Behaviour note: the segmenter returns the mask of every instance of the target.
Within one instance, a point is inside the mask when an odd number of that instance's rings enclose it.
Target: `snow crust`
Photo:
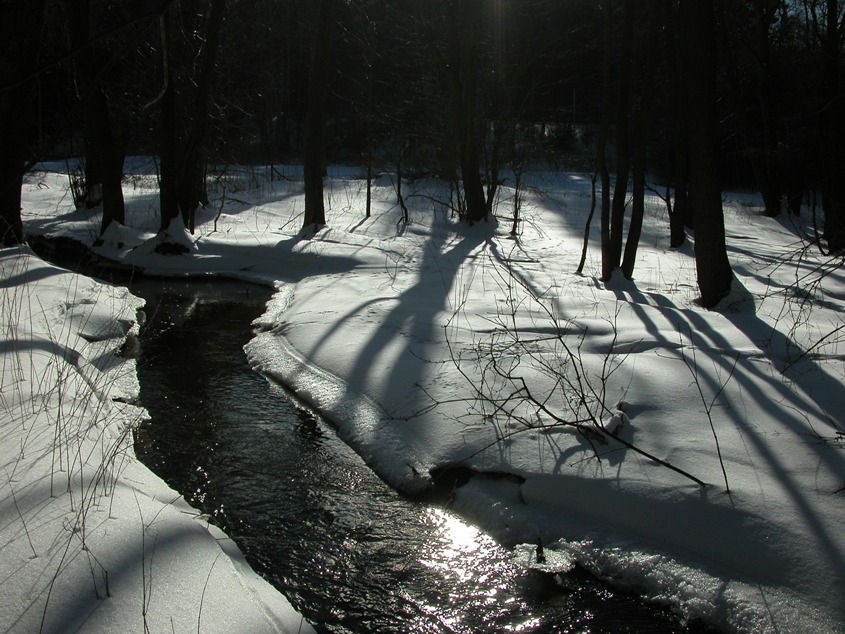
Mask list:
[[[156,237],[154,199],[139,177],[127,191],[129,214],[119,237],[95,249],[104,256],[157,273],[223,275],[273,284],[278,290],[245,350],[255,369],[286,385],[330,419],[341,434],[383,478],[399,489],[414,493],[431,485],[431,470],[453,465],[510,477],[475,478],[454,492],[454,509],[512,545],[542,543],[546,551],[675,608],[682,615],[736,631],[843,631],[845,627],[845,374],[842,312],[845,278],[841,259],[824,258],[804,241],[811,219],[763,217],[755,196],[733,192],[724,198],[729,256],[736,276],[731,293],[714,312],[697,305],[693,243],[670,251],[666,213],[660,200],[650,199],[633,280],[598,281],[597,226],[583,276],[575,274],[589,199],[588,175],[530,173],[523,193],[521,234],[509,236],[513,189],[501,187],[497,221],[466,227],[451,216],[448,187],[423,179],[404,186],[412,222],[403,225],[389,177],[375,183],[373,217],[364,219],[364,183],[353,170],[333,167],[327,180],[328,227],[307,238],[298,234],[303,203],[298,171],[281,181],[255,180],[256,167],[241,182],[233,175],[207,210],[200,210],[191,253],[171,257],[143,247]],[[93,244],[98,218],[72,209],[55,219],[65,187],[60,173],[34,173],[25,195],[25,224],[29,232],[69,236]]]

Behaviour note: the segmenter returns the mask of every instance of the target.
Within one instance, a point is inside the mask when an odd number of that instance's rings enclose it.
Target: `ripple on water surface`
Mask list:
[[[139,373],[142,403],[153,416],[136,434],[136,449],[144,461],[233,536],[253,566],[289,597],[296,607],[321,630],[336,632],[474,632],[677,631],[681,629],[669,614],[605,587],[579,569],[558,577],[532,570],[523,559],[445,509],[404,499],[384,484],[326,424],[294,404],[284,392],[250,370],[241,348],[251,337],[250,322],[262,312],[267,292],[238,284],[169,282],[132,290],[148,299],[148,323],[143,331]]]

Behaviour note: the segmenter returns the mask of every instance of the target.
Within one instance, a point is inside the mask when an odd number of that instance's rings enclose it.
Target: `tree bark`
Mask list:
[[[170,10],[166,20],[165,39],[167,85],[161,100],[160,179],[161,203],[161,230],[165,230],[176,216],[181,214],[184,226],[194,233],[196,208],[206,202],[205,182],[206,152],[214,72],[226,2],[222,0],[210,0],[202,47],[199,52],[194,51],[185,37],[178,6]],[[196,55],[201,55],[200,71],[192,77],[189,66]]]
[[[777,3],[766,0],[757,0],[754,6],[756,23],[757,50],[759,62],[757,84],[758,115],[754,123],[759,129],[759,149],[755,158],[755,170],[758,175],[758,183],[764,203],[766,216],[775,217],[781,213],[783,189],[782,185],[783,179],[778,163],[778,144],[777,119],[775,115],[772,58],[771,50],[770,29],[776,15]]]
[[[0,154],[0,245],[9,246],[23,243],[24,239],[21,215],[21,191],[26,145],[25,128],[20,120],[19,102],[15,97],[20,91],[0,93],[0,146],[3,150]]]
[[[631,12],[630,18],[644,24],[644,28],[637,41],[636,50],[636,82],[632,84],[633,101],[631,142],[632,146],[631,162],[632,178],[632,210],[628,233],[621,268],[626,279],[632,279],[634,271],[639,241],[641,236],[645,210],[646,170],[648,134],[651,124],[652,85],[649,78],[653,72],[654,47],[653,40],[658,37],[659,29],[654,10],[644,16],[641,12],[635,15]]]
[[[719,131],[716,102],[716,54],[714,9],[711,3],[703,1],[683,1],[680,9],[683,13],[686,39],[687,100],[690,158],[689,203],[695,216],[695,252],[698,283],[702,305],[708,308],[714,307],[731,290],[732,274],[726,251],[724,223],[719,180]]]
[[[599,176],[601,185],[600,233],[602,263],[602,278],[605,279],[605,272],[609,278],[611,271],[604,271],[605,262],[610,262],[610,179],[607,161],[607,139],[609,135],[610,121],[610,93],[612,62],[611,57],[611,37],[613,4],[612,0],[607,0],[602,7],[603,19],[602,104],[602,115],[597,140],[596,170]]]
[[[474,6],[469,0],[457,0],[454,15],[450,27],[450,39],[452,63],[450,67],[453,116],[453,123],[458,139],[458,150],[462,184],[466,206],[466,219],[470,224],[487,218],[487,207],[482,180],[479,171],[479,134],[477,116],[477,62],[474,48],[476,40]]]
[[[646,131],[648,124],[647,107],[648,89],[643,86],[644,77],[640,87],[638,102],[634,110],[633,116],[634,122],[632,164],[632,209],[628,235],[625,245],[624,255],[621,267],[626,279],[632,279],[636,261],[636,257],[644,219],[645,207],[646,165]],[[649,69],[647,64],[644,69]]]
[[[173,67],[178,56],[172,52],[177,43],[174,36],[177,29],[174,24],[176,20],[175,9],[170,9],[164,16],[164,26],[162,30],[163,41],[161,45],[163,50],[162,60],[166,85],[160,101],[159,142],[160,165],[159,170],[160,208],[160,231],[165,231],[180,212],[179,203],[180,158],[178,150],[181,135],[177,122],[179,118],[177,113],[176,74]]]
[[[186,152],[184,182],[181,207],[187,214],[186,226],[193,235],[195,228],[195,219],[197,207],[208,203],[205,183],[207,156],[207,148],[212,90],[226,0],[211,0],[207,22],[202,64],[198,79],[191,120],[192,124]]]
[[[823,96],[823,108],[821,116],[822,160],[822,197],[825,216],[824,233],[830,254],[845,250],[845,171],[845,148],[842,141],[845,136],[845,98],[841,90],[841,69],[842,27],[840,19],[839,3],[835,0],[826,0],[826,28],[822,44]]]
[[[304,165],[305,209],[303,223],[303,229],[309,228],[318,229],[326,224],[323,190],[325,118],[330,66],[332,57],[333,23],[336,12],[336,0],[320,0],[313,36],[311,63],[308,86],[308,109],[305,126]]]
[[[125,206],[122,188],[123,168],[125,151],[113,124],[113,117],[103,83],[103,70],[99,65],[107,53],[92,43],[91,14],[91,0],[67,0],[67,7],[71,41],[75,49],[82,51],[77,68],[77,84],[82,105],[86,140],[86,181],[87,195],[86,206],[92,207],[102,203],[102,218],[100,234],[104,232],[112,221],[125,222]]]
[[[29,136],[35,110],[35,80],[26,80],[37,64],[41,38],[40,30],[43,23],[45,8],[44,0],[12,0],[0,3],[0,245],[9,246],[24,243],[24,235],[21,214],[21,193],[22,181],[29,155]]]
[[[611,210],[610,239],[607,251],[607,260],[602,262],[603,278],[606,282],[621,263],[625,211],[630,171],[630,112],[632,77],[633,27],[633,0],[625,0],[622,21],[622,38],[618,61],[618,83],[616,104],[616,179]]]

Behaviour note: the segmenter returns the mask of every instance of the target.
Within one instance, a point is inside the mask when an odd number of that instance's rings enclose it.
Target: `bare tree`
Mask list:
[[[449,80],[453,127],[457,140],[458,154],[467,218],[470,223],[485,219],[488,213],[480,172],[478,99],[478,65],[479,13],[482,9],[478,0],[454,0],[451,4],[451,19],[448,27],[450,55]]]
[[[608,241],[602,248],[602,280],[609,280],[614,271],[619,268],[622,253],[623,229],[631,162],[630,121],[630,110],[632,83],[633,45],[633,20],[634,0],[625,0],[622,7],[620,43],[617,59],[617,76],[616,97],[614,101],[616,134],[615,152],[616,160],[616,180],[612,199]],[[609,4],[608,10],[612,10],[613,5]]]
[[[823,9],[816,2],[812,3],[812,22],[821,28],[822,80],[822,99],[819,136],[821,140],[822,194],[825,215],[824,236],[827,240],[829,252],[837,253],[845,249],[845,155],[842,140],[845,136],[845,96],[842,91],[842,49],[845,30],[845,7],[838,0],[825,0]]]
[[[35,106],[37,83],[32,74],[39,61],[46,2],[42,0],[4,0],[0,5],[0,242],[4,245],[21,244],[24,239],[21,217],[21,189],[23,176],[27,169],[30,134]]]
[[[337,0],[320,0],[312,34],[312,47],[311,64],[308,86],[308,108],[305,129],[304,173],[305,185],[305,209],[303,228],[320,228],[326,224],[323,188],[326,105],[332,56],[333,27],[337,9]]]
[[[697,275],[702,305],[709,308],[715,306],[730,290],[733,276],[727,256],[719,174],[719,128],[716,104],[716,36],[714,8],[711,3],[684,1],[680,3],[686,42],[685,52],[686,76],[686,111],[689,124],[688,134],[690,151],[689,202],[695,216],[695,247]]]
[[[184,0],[170,8],[165,15],[162,42],[162,59],[165,88],[161,97],[160,144],[161,229],[165,230],[174,218],[181,214],[185,226],[193,232],[197,206],[206,202],[205,174],[206,162],[206,149],[215,65],[226,0]]]
[[[113,220],[122,223],[126,220],[122,184],[125,147],[122,132],[115,123],[115,116],[107,95],[107,72],[110,76],[116,69],[108,68],[107,61],[116,56],[115,52],[94,41],[92,29],[93,16],[92,9],[98,13],[109,12],[109,7],[93,6],[92,0],[66,0],[65,4],[72,49],[80,51],[76,64],[75,83],[78,97],[82,105],[86,145],[85,158],[86,206],[90,208],[102,203],[102,213],[101,234]]]

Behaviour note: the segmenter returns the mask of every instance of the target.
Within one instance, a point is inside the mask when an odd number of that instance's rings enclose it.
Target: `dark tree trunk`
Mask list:
[[[823,96],[824,98],[821,118],[822,158],[822,197],[825,216],[824,235],[828,243],[828,248],[831,253],[837,253],[845,249],[845,175],[845,148],[842,143],[845,136],[845,99],[841,91],[841,63],[842,27],[840,21],[840,12],[837,0],[826,0],[826,28],[822,45]]]
[[[178,4],[167,13],[165,31],[167,58],[165,62],[168,73],[167,85],[161,99],[160,140],[160,154],[161,230],[165,230],[180,213],[184,224],[193,234],[196,209],[207,201],[205,186],[206,149],[214,71],[226,0],[211,0],[201,51],[194,51],[190,42],[185,41],[184,27]],[[202,62],[198,74],[192,77],[189,67],[196,55],[201,55]]]
[[[313,34],[311,65],[308,86],[308,109],[306,119],[304,153],[304,171],[305,205],[303,228],[318,228],[326,225],[323,191],[325,118],[331,57],[333,23],[336,12],[336,0],[320,0],[315,28]]]
[[[625,0],[622,22],[622,38],[618,64],[619,71],[617,97],[615,105],[616,111],[616,180],[612,203],[610,227],[610,240],[607,252],[607,258],[602,265],[602,278],[607,281],[620,264],[622,252],[624,221],[630,171],[630,113],[632,74],[633,30],[633,0]]]
[[[636,22],[644,24],[644,32],[637,38],[636,81],[634,88],[634,104],[632,114],[633,129],[631,134],[632,150],[631,166],[632,170],[632,211],[622,264],[623,275],[628,279],[632,279],[636,261],[638,246],[642,231],[645,209],[646,169],[648,134],[651,123],[651,102],[652,86],[649,79],[653,71],[653,39],[657,37],[659,31],[655,11],[650,11],[645,15],[640,11],[636,16]]]
[[[632,163],[632,209],[628,235],[625,245],[624,257],[622,263],[622,269],[624,276],[628,279],[632,279],[636,261],[638,246],[641,235],[645,209],[646,163],[646,132],[648,124],[647,108],[648,90],[644,85],[644,72],[640,82],[639,98],[633,114],[634,125]],[[647,71],[650,65],[646,64],[642,68]]]
[[[10,0],[0,3],[0,245],[9,246],[23,243],[24,237],[21,215],[21,193],[22,181],[29,155],[29,138],[34,116],[36,102],[35,79],[26,79],[37,65],[45,7],[43,0]]]
[[[175,77],[172,70],[168,70],[167,85],[160,101],[160,120],[159,124],[160,142],[159,151],[160,155],[159,176],[160,200],[160,231],[165,231],[180,213],[178,192],[181,170],[179,164],[180,157],[178,150],[180,143],[180,131],[177,126],[178,120],[176,90],[174,85]],[[166,19],[165,33],[167,40],[173,45],[171,18]],[[165,62],[166,67],[170,69],[170,62]]]
[[[30,115],[32,108],[26,105],[34,102],[34,96],[30,84],[0,92],[0,165],[0,237],[3,247],[23,243],[24,239],[21,215],[21,190],[28,148],[28,132],[31,121]]]
[[[698,283],[702,305],[708,308],[715,306],[731,289],[732,274],[726,251],[724,223],[719,176],[719,130],[716,103],[716,56],[714,8],[710,2],[681,2],[687,43],[685,60],[687,71],[687,111],[689,124],[690,169],[689,202],[695,216],[695,248]]]
[[[756,169],[758,173],[758,181],[765,208],[766,215],[773,217],[781,213],[783,190],[782,186],[783,178],[779,168],[777,122],[774,110],[774,94],[771,44],[769,31],[777,11],[777,3],[766,0],[762,0],[756,7],[758,51],[759,58],[758,81],[758,99],[759,105],[757,126],[759,126],[760,146]]]
[[[680,248],[686,241],[686,227],[693,228],[694,220],[688,201],[689,173],[689,150],[688,127],[685,114],[686,92],[683,33],[684,25],[680,11],[673,2],[666,5],[666,20],[670,27],[668,39],[671,55],[669,66],[671,74],[671,85],[669,97],[670,109],[670,140],[671,166],[670,183],[674,193],[674,202],[669,208],[670,248]]]
[[[456,12],[450,26],[450,41],[452,62],[450,66],[450,76],[453,125],[458,139],[458,152],[464,198],[466,206],[466,219],[470,224],[487,218],[487,207],[482,180],[479,171],[479,134],[477,116],[477,67],[475,47],[476,34],[474,24],[477,17],[473,15],[474,4],[468,0],[458,0],[455,7]]]
[[[691,215],[688,211],[689,206],[688,191],[688,181],[676,177],[674,188],[674,202],[670,207],[669,213],[670,233],[670,247],[676,249],[681,247],[686,241],[686,224],[685,219]]]
[[[205,181],[207,158],[207,142],[213,83],[226,0],[211,0],[206,30],[202,64],[197,84],[193,110],[191,114],[191,126],[186,151],[181,201],[180,206],[186,216],[186,226],[193,235],[195,228],[195,218],[197,207],[208,203]]]
[[[86,181],[87,195],[86,206],[92,207],[102,203],[101,235],[113,220],[122,223],[125,219],[125,206],[122,188],[124,149],[113,126],[113,118],[103,83],[105,74],[101,61],[107,54],[92,42],[91,15],[90,0],[68,0],[67,5],[71,41],[76,49],[82,51],[77,69],[77,83],[82,104],[86,142]]]
[[[409,211],[405,202],[402,190],[402,185],[403,175],[402,168],[401,149],[400,151],[400,155],[396,165],[396,185],[397,203],[399,204],[402,211],[402,223],[406,225],[410,223],[410,218]]]
[[[102,210],[101,235],[112,222],[125,223],[125,204],[122,187],[125,151],[122,143],[116,140],[111,128],[108,104],[105,95],[100,91],[92,98],[95,103],[91,104],[91,111],[94,116],[99,112],[101,126],[93,136],[95,147],[92,151],[102,156]]]
[[[21,215],[21,191],[26,145],[25,126],[21,125],[18,102],[14,97],[19,91],[0,93],[0,146],[3,150],[0,154],[0,245],[7,246],[24,243]]]
[[[484,194],[483,185],[479,171],[479,165],[478,150],[474,133],[468,130],[463,134],[464,138],[461,147],[461,173],[466,204],[467,218],[470,224],[487,218],[487,206]]]
[[[610,93],[612,62],[611,57],[611,38],[613,2],[609,0],[603,6],[603,25],[602,100],[602,114],[597,143],[596,170],[600,178],[601,186],[600,232],[602,263],[602,275],[603,279],[609,278],[611,271],[605,271],[605,263],[611,261],[610,250],[611,221],[610,216],[610,179],[607,161],[607,142],[610,125]]]
[[[373,148],[374,141],[373,136],[374,105],[373,88],[373,72],[372,65],[367,64],[368,69],[366,78],[367,84],[367,93],[366,132],[367,136],[366,145],[366,197],[365,218],[371,218],[372,196],[373,168],[374,153]]]
[[[583,237],[582,249],[579,264],[576,270],[577,274],[582,274],[586,261],[591,229],[591,224],[594,216],[596,205],[596,188],[597,172],[594,172],[591,179],[591,205],[585,225]],[[515,235],[516,227],[516,213],[515,215],[514,228],[510,234]]]
[[[495,200],[498,189],[500,177],[500,169],[502,149],[503,123],[499,121],[494,121],[492,127],[492,145],[488,159],[486,172],[487,187],[485,203],[487,215],[492,215],[494,208]]]

